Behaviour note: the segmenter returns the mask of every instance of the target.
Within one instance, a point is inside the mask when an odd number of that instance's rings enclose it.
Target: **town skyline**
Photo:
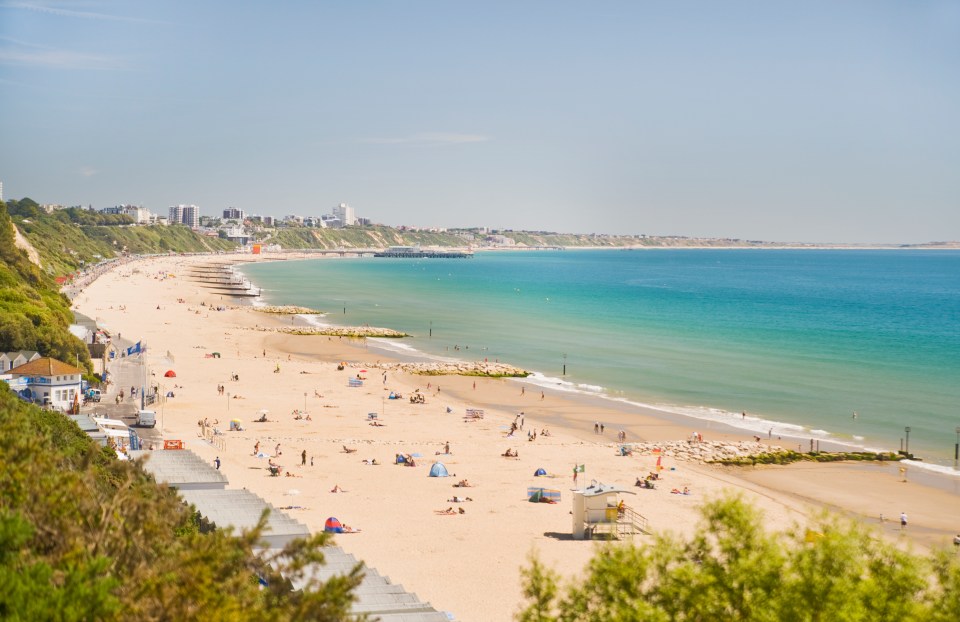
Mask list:
[[[215,214],[228,207],[275,217],[323,212],[344,201],[374,222],[443,228],[481,226],[500,229],[752,239],[780,242],[916,243],[960,239],[960,140],[960,82],[960,7],[954,3],[812,2],[801,7],[693,2],[682,5],[616,2],[599,7],[565,3],[491,3],[473,7],[436,2],[347,4],[289,2],[279,8],[258,3],[184,2],[138,5],[111,0],[76,2],[0,0],[0,83],[6,87],[0,129],[6,140],[0,163],[5,196],[53,203],[102,207],[130,202],[160,212],[176,204],[194,204]]]

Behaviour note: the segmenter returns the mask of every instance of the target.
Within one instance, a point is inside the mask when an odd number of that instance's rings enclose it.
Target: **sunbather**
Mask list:
[[[435,511],[435,513],[445,515],[456,515],[457,513],[452,506],[450,507],[449,507],[445,510],[441,510]]]
[[[468,481],[467,479],[463,479],[458,482],[458,483],[454,484],[454,487],[472,487],[472,486]]]
[[[358,450],[355,448],[349,448],[345,445],[343,445],[343,449],[344,453],[354,453]]]
[[[340,493],[345,492],[337,483],[330,491],[332,493]]]

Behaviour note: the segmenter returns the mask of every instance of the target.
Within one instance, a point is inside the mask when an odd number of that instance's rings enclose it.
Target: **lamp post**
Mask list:
[[[563,374],[565,377],[566,373],[566,364],[567,354],[565,353],[564,352],[562,356],[563,360]]]
[[[905,429],[906,438],[905,445],[905,453],[909,456],[910,452],[909,451],[909,437],[911,430],[911,429],[908,425]]]

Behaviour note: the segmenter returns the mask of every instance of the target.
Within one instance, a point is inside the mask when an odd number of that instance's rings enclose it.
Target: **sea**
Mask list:
[[[300,305],[324,311],[317,324],[387,326],[413,335],[403,340],[370,340],[370,346],[413,359],[500,360],[535,372],[523,382],[667,411],[749,430],[751,434],[816,440],[874,450],[907,450],[922,459],[926,468],[954,474],[955,443],[960,442],[960,251],[941,250],[699,249],[569,250],[477,253],[468,259],[341,258],[330,260],[281,261],[243,265],[241,271],[262,290],[261,303]]]

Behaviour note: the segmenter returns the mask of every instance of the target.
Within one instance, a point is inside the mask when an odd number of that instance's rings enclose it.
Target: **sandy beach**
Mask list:
[[[228,259],[213,257],[164,257],[128,262],[103,274],[76,296],[74,307],[114,333],[144,344],[152,383],[176,395],[156,407],[165,439],[182,439],[188,448],[211,461],[218,456],[231,487],[248,488],[278,506],[295,506],[289,513],[317,531],[331,515],[361,532],[337,537],[338,544],[426,601],[464,621],[510,620],[520,605],[520,570],[532,552],[568,576],[574,576],[601,544],[570,540],[572,467],[583,463],[580,485],[595,480],[636,490],[625,502],[647,518],[652,531],[690,534],[696,529],[698,504],[725,491],[737,491],[764,511],[770,529],[790,530],[824,506],[875,525],[880,532],[915,549],[948,546],[959,526],[960,495],[900,478],[896,465],[802,463],[786,467],[724,468],[665,458],[663,478],[656,490],[633,488],[634,479],[654,470],[656,459],[651,453],[619,456],[617,434],[622,429],[628,442],[685,440],[696,430],[708,441],[752,441],[743,433],[688,427],[655,411],[593,402],[510,379],[414,375],[375,367],[392,359],[363,340],[282,334],[275,329],[292,325],[296,318],[257,312],[190,279],[188,265]],[[561,490],[560,504],[531,504],[525,499],[528,485]],[[223,432],[221,448],[202,440],[197,422],[206,418]],[[427,473],[435,459],[443,462],[452,477],[431,479]],[[521,410],[525,415],[523,432],[507,439],[510,424]],[[290,476],[269,477],[267,456],[273,456]],[[395,465],[396,454],[419,455],[415,468]],[[464,421],[467,408],[484,409],[482,420]],[[908,512],[911,526],[902,534],[895,517]],[[425,396],[424,404],[412,404],[407,398],[417,390]],[[233,418],[242,420],[243,431],[226,431]],[[267,423],[253,422],[261,408],[269,410]],[[671,488],[690,488],[692,495],[671,495]],[[508,447],[519,452],[516,459],[501,456]],[[604,422],[604,435],[594,433],[594,422]],[[550,473],[546,479],[532,476],[539,467]],[[473,485],[469,488],[452,487],[463,478]],[[526,440],[530,429],[539,432],[535,441]],[[177,378],[163,378],[167,369],[175,370]],[[391,392],[403,394],[403,399],[387,399]],[[364,386],[347,386],[359,376]],[[451,507],[464,513],[437,513]],[[641,534],[634,542],[652,541]]]

